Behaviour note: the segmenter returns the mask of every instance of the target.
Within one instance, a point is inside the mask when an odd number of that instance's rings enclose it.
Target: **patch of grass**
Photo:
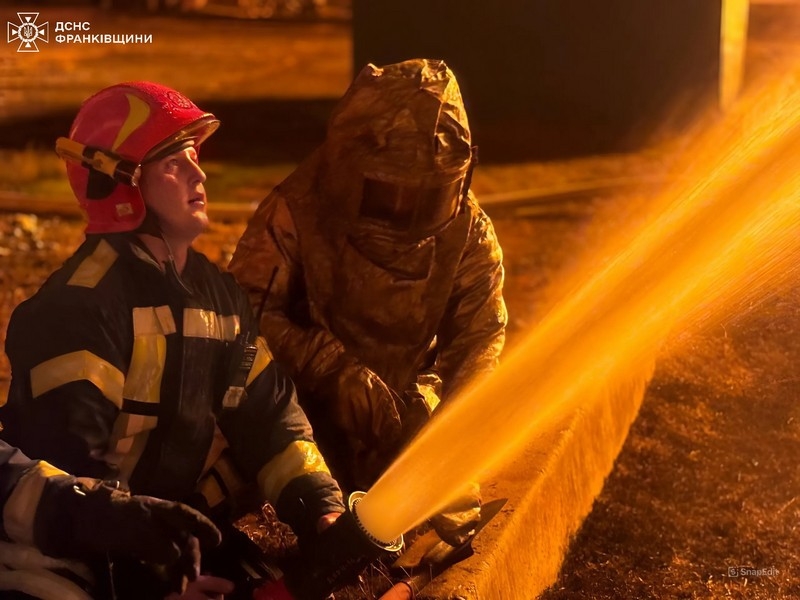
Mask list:
[[[685,332],[674,348],[685,352],[661,357],[638,418],[593,510],[572,541],[557,582],[539,600],[571,600],[575,598],[653,599],[678,598],[693,600],[720,598],[767,600],[800,598],[796,525],[800,516],[796,486],[789,482],[800,457],[796,377],[791,373],[800,351],[797,332],[800,285],[796,282],[755,308],[726,322],[725,327]]]

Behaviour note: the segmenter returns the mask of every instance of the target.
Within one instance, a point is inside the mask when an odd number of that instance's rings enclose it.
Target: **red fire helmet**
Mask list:
[[[182,142],[193,140],[196,148],[218,128],[219,122],[212,114],[203,111],[181,93],[159,84],[150,82],[130,82],[110,86],[90,97],[82,105],[71,127],[69,140],[85,146],[84,153],[87,157],[98,151],[106,158],[137,166],[150,159],[156,159]],[[132,185],[128,185],[93,167],[90,160],[81,162],[67,160],[67,173],[72,189],[88,218],[86,233],[109,233],[135,230],[144,220],[146,208],[135,180]]]

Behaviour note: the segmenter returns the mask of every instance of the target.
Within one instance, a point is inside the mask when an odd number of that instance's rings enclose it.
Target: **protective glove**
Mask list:
[[[404,406],[404,411],[401,416],[402,420],[403,440],[410,441],[430,419],[434,411],[440,403],[440,399],[442,383],[438,375],[432,372],[424,372],[419,375],[416,382],[403,394]]]
[[[329,396],[328,410],[331,420],[351,438],[351,445],[358,448],[376,449],[381,452],[395,447],[401,435],[401,425],[398,407],[402,404],[399,396],[392,390],[372,371],[358,362],[352,361],[347,363],[335,373],[333,380],[324,384],[319,388],[323,396]]]
[[[34,542],[46,554],[56,557],[85,557],[98,554],[130,557],[149,563],[162,566],[172,589],[183,590],[187,580],[192,581],[198,576],[200,565],[200,545],[207,548],[218,545],[221,540],[220,532],[208,519],[198,512],[182,504],[146,496],[134,496],[96,480],[80,479],[65,475],[48,478],[37,508],[34,530]]]
[[[443,512],[431,518],[430,522],[434,529],[441,539],[452,546],[457,547],[466,543],[475,535],[475,527],[480,523],[481,496],[480,487],[476,484],[472,484],[457,500],[443,510]]]

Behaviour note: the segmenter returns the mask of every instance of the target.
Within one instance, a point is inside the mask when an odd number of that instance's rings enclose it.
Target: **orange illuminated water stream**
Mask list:
[[[741,103],[737,110],[704,134],[687,156],[682,183],[651,200],[659,208],[631,237],[631,242],[599,271],[587,273],[571,287],[576,290],[554,307],[511,353],[505,356],[497,370],[448,404],[362,499],[356,511],[364,527],[379,540],[391,540],[451,503],[469,481],[487,481],[488,475],[563,415],[640,375],[668,336],[713,315],[730,311],[733,304],[767,290],[772,282],[794,268],[800,244],[800,92],[791,83],[773,87],[768,93]]]

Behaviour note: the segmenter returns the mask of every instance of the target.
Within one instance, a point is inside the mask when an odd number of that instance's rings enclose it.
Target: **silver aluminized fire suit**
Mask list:
[[[365,66],[332,113],[325,142],[260,204],[240,241],[229,267],[260,313],[260,326],[277,358],[289,369],[322,449],[341,483],[367,486],[439,402],[453,397],[471,378],[494,369],[503,345],[507,316],[502,295],[502,254],[490,221],[468,189],[475,155],[463,102],[453,72],[441,61],[417,59],[381,68]]]

